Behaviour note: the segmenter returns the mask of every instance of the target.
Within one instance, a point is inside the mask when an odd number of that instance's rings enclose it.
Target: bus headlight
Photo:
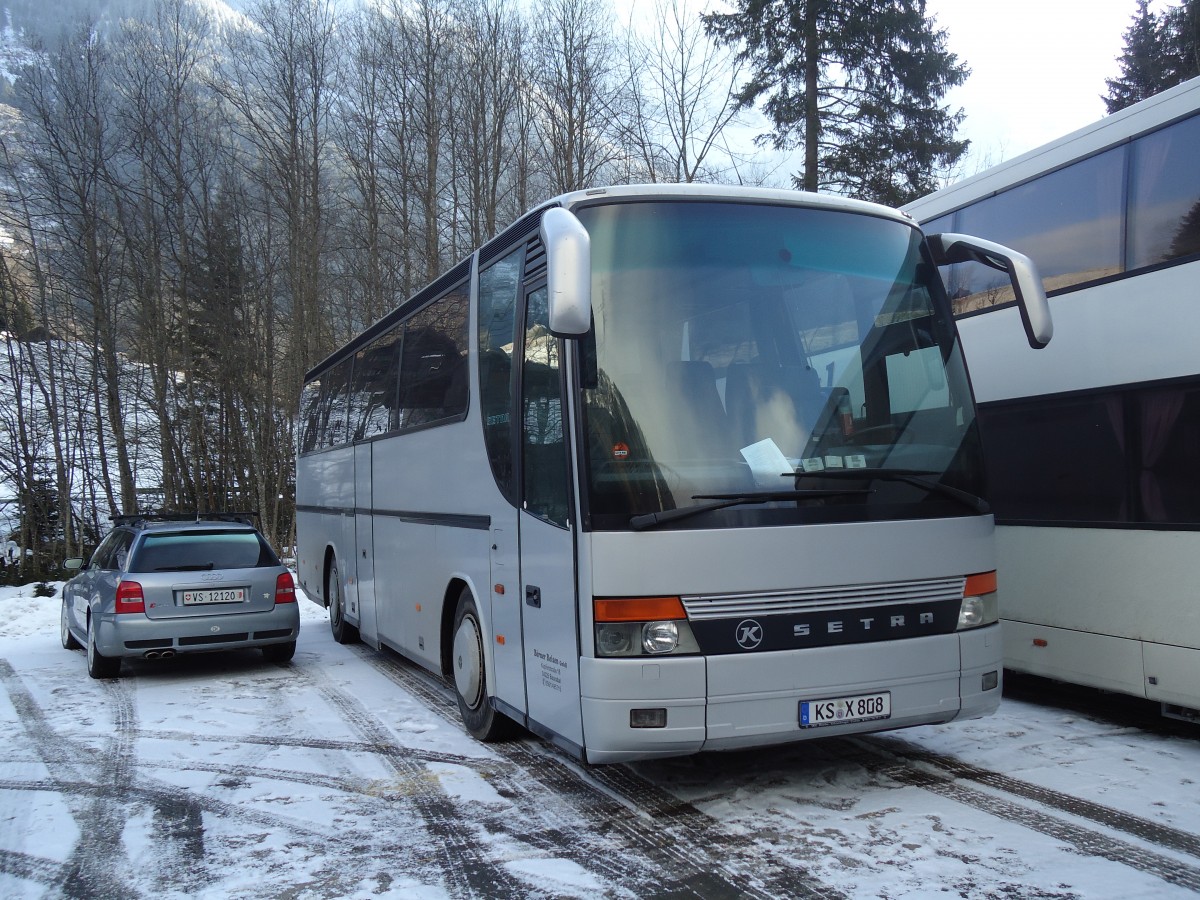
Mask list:
[[[636,627],[626,623],[606,623],[596,625],[596,652],[598,656],[625,656],[634,654]]]
[[[678,624],[673,621],[650,622],[643,625],[641,636],[643,649],[650,654],[670,653],[678,649],[680,636]]]
[[[678,597],[666,598],[598,598],[594,600],[595,648],[597,657],[624,657],[696,654],[700,651]]]
[[[996,623],[999,619],[995,571],[967,577],[958,619],[957,630],[966,630]]]

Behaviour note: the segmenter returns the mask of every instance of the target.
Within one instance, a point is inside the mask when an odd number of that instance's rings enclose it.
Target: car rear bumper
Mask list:
[[[101,614],[96,617],[96,646],[100,653],[109,657],[148,657],[193,652],[201,652],[270,645],[296,641],[299,630],[299,613],[297,603],[279,604],[268,611],[260,612],[152,620],[140,614]]]

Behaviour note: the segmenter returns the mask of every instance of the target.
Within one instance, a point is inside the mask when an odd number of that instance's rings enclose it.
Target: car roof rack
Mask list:
[[[136,525],[157,522],[200,522],[204,521],[225,522],[255,526],[255,521],[260,515],[254,511],[235,511],[201,512],[189,513],[159,511],[110,516],[113,525]]]

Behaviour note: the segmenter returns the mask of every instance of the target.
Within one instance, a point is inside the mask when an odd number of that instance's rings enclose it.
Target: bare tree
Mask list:
[[[736,121],[740,109],[733,95],[742,71],[735,54],[708,37],[698,14],[686,0],[655,0],[654,22],[661,26],[641,35],[631,27],[627,33],[625,65],[630,100],[624,126],[625,140],[646,178],[651,181],[689,182],[723,180],[733,161],[724,139],[727,127]],[[722,163],[711,162],[718,155]]]
[[[53,233],[42,237],[48,253],[52,251],[71,301],[87,315],[76,336],[85,338],[96,354],[90,403],[97,422],[111,434],[111,441],[101,439],[98,450],[99,476],[110,512],[137,510],[137,499],[125,430],[125,399],[121,393],[119,350],[128,330],[122,281],[124,270],[123,245],[115,225],[117,200],[112,189],[121,140],[111,120],[113,101],[106,46],[86,27],[67,39],[42,67],[31,68],[20,83],[22,101],[31,120],[30,162],[46,192],[38,200],[50,214],[45,220],[53,223]],[[111,472],[115,464],[116,491]]]
[[[522,177],[518,107],[522,84],[522,65],[524,57],[524,27],[505,0],[461,0],[459,17],[461,63],[456,81],[457,113],[451,123],[455,178],[466,227],[458,229],[462,243],[454,255],[459,257],[495,235],[503,223],[500,218],[505,200],[519,190],[515,182]]]
[[[551,0],[541,9],[544,17],[535,31],[532,69],[534,73],[531,94],[535,109],[533,120],[545,154],[551,194],[581,189],[602,180],[605,170],[622,155],[614,122],[623,116],[619,103],[612,11],[608,5],[590,0]]]
[[[333,348],[332,331],[323,309],[326,283],[325,259],[329,212],[325,202],[330,135],[331,85],[335,74],[334,11],[329,0],[263,0],[248,13],[252,27],[230,33],[229,48],[213,85],[235,113],[234,126],[243,144],[242,162],[246,175],[259,185],[264,206],[261,212],[269,219],[282,256],[278,299],[289,315],[291,342],[284,357],[288,362],[288,377],[298,394],[300,375]]]

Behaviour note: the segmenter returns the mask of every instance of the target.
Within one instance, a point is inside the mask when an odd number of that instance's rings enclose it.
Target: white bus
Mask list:
[[[1195,79],[906,207],[928,229],[964,229],[1022,250],[1033,258],[1044,278],[1056,327],[1055,344],[1045,352],[1031,353],[1009,334],[1015,315],[1009,290],[978,271],[949,274],[979,412],[996,521],[1006,664],[1011,669],[1142,697],[1161,703],[1164,713],[1194,718],[1200,708],[1200,598],[1190,566],[1200,553],[1200,79]]]
[[[452,682],[469,733],[493,741],[517,723],[593,764],[887,729],[985,715],[999,704],[1001,674],[992,517],[981,496],[983,467],[973,401],[937,264],[974,255],[1010,269],[1027,299],[1029,341],[1043,344],[1051,334],[1045,298],[1024,257],[953,234],[926,241],[909,218],[880,206],[793,192],[693,186],[639,186],[574,192],[533,211],[308,373],[302,399],[297,479],[298,573],[305,590],[329,607],[334,637],[394,649]]]

